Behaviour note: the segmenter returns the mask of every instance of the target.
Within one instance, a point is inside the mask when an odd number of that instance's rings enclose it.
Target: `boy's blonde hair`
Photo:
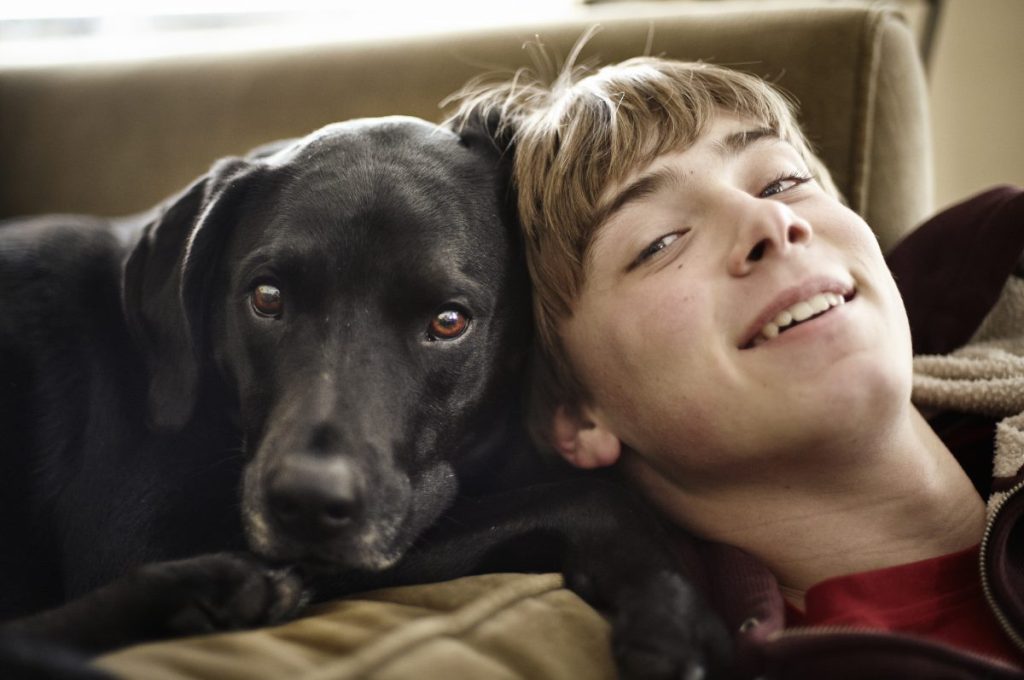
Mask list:
[[[538,345],[530,396],[529,427],[538,443],[550,444],[551,416],[558,405],[572,409],[588,400],[587,388],[578,378],[561,340],[560,325],[570,317],[583,285],[589,247],[606,216],[605,191],[662,154],[689,149],[721,111],[736,114],[768,128],[795,147],[821,185],[833,194],[837,193],[825,167],[813,153],[798,124],[791,101],[764,80],[742,72],[702,62],[684,62],[652,57],[638,57],[594,71],[581,67],[566,69],[548,86],[520,71],[514,79],[498,84],[471,86],[459,96],[460,106],[452,121],[465,121],[472,118],[496,121],[496,137],[509,139],[514,150],[514,179],[533,289]]]

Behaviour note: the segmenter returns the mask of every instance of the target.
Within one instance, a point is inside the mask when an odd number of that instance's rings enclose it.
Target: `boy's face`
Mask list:
[[[682,482],[707,483],[717,473],[742,474],[781,456],[804,455],[839,437],[855,437],[866,428],[884,427],[894,403],[910,403],[911,356],[909,330],[902,302],[872,232],[863,220],[810,180],[805,163],[789,144],[745,120],[721,115],[691,149],[662,156],[607,191],[604,198],[618,206],[596,234],[586,267],[586,281],[571,318],[562,327],[566,350],[593,399],[583,409],[584,420],[613,435],[662,472]]]

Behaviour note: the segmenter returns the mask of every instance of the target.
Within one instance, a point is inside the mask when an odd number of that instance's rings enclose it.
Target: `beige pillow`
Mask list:
[[[272,628],[141,645],[101,657],[96,665],[123,678],[154,680],[216,679],[221,680],[262,680],[266,679],[337,680],[356,678],[469,678],[478,679],[531,678],[612,680],[616,677],[609,647],[610,626],[601,616],[565,587],[559,574],[488,574],[428,585],[404,587],[366,593],[316,606],[304,618]]]

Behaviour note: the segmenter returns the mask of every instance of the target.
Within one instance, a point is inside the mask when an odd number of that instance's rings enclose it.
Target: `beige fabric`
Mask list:
[[[116,215],[145,209],[183,187],[219,157],[241,153],[267,141],[304,134],[328,122],[353,117],[400,113],[440,120],[439,102],[474,76],[491,69],[512,69],[530,63],[522,45],[540,37],[552,55],[564,57],[578,38],[595,23],[602,27],[582,55],[606,63],[645,53],[685,59],[702,59],[744,69],[772,80],[801,101],[803,122],[851,204],[877,230],[884,248],[930,212],[932,179],[924,79],[911,30],[893,14],[881,9],[834,2],[809,3],[793,10],[768,2],[732,2],[652,4],[580,9],[582,17],[558,23],[368,43],[338,43],[299,48],[253,49],[249,52],[121,63],[73,64],[40,68],[0,68],[0,216],[63,211]]]
[[[969,343],[948,355],[921,355],[914,358],[914,402],[924,407],[948,409],[994,416],[1009,416],[1024,412],[1024,280],[1011,276],[997,303]]]
[[[914,358],[914,402],[921,407],[962,411],[1004,418],[997,424],[993,476],[1012,479],[1024,465],[1024,279],[1010,277],[999,299],[969,343],[948,355],[921,355]],[[1003,502],[1006,492],[998,492],[990,496],[988,506],[990,514]]]
[[[122,678],[145,680],[193,680],[211,678],[222,680],[330,680],[418,678],[501,680],[544,678],[555,680],[612,680],[615,676],[609,645],[609,627],[604,619],[563,586],[560,575],[491,574],[436,584],[383,590],[318,606],[302,619],[275,628],[143,645],[102,657],[96,664]]]

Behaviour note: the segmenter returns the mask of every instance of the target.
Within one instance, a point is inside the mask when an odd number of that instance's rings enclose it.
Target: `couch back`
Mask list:
[[[499,69],[511,70],[531,63],[523,44],[539,38],[551,54],[566,56],[580,36],[596,23],[601,27],[580,56],[606,64],[643,53],[726,64],[768,78],[797,99],[805,128],[851,206],[869,221],[886,249],[932,209],[931,151],[923,72],[910,30],[896,14],[880,8],[827,3],[792,10],[726,1],[620,9],[541,26],[523,26],[383,41],[343,42],[140,60],[0,68],[0,217],[47,212],[81,212],[113,216],[142,210],[179,190],[221,156],[239,154],[270,140],[302,135],[326,123],[356,117],[404,113],[440,121],[439,102],[476,75]]]

